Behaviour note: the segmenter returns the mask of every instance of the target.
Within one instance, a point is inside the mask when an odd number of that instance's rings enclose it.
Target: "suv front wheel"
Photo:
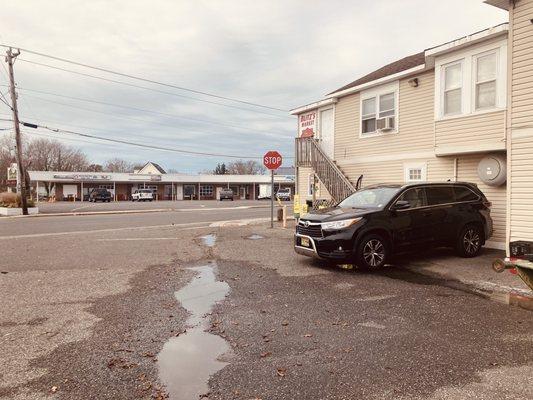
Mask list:
[[[467,225],[461,230],[457,239],[456,248],[458,255],[465,258],[469,258],[477,256],[481,250],[483,234],[482,229],[478,225],[472,224]]]
[[[360,269],[367,270],[376,270],[384,266],[389,257],[389,251],[387,242],[383,238],[383,237],[377,234],[371,234],[364,237],[359,243],[356,250],[356,264]]]

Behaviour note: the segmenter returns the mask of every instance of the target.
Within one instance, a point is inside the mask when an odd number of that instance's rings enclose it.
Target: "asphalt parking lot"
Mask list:
[[[66,216],[0,220],[0,300],[3,308],[0,318],[0,399],[96,399],[183,398],[181,394],[198,387],[198,394],[210,399],[533,399],[533,319],[530,311],[492,301],[479,293],[470,283],[430,275],[447,266],[460,270],[479,269],[495,255],[488,250],[476,265],[457,260],[449,250],[440,250],[427,257],[419,257],[371,274],[330,267],[295,254],[292,249],[292,229],[272,229],[257,221],[269,215],[269,209],[258,209],[155,213],[151,214]],[[214,281],[199,285],[184,299],[199,301],[179,303],[174,293],[191,290],[190,285],[201,277],[197,266],[212,274]],[[219,290],[203,290],[226,282],[228,290],[210,311],[211,296]],[[187,368],[164,360],[184,358],[183,345],[193,351]],[[206,334],[197,335],[191,319],[197,307],[201,310],[197,318]],[[188,381],[178,372],[193,368],[195,378]],[[491,281],[494,275],[488,270],[486,276],[472,279]],[[240,217],[257,222],[228,222]]]

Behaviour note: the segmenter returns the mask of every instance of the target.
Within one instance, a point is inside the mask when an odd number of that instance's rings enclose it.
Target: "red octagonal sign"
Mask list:
[[[263,160],[263,162],[265,167],[270,170],[274,170],[279,168],[281,166],[282,162],[282,156],[276,151],[269,151],[264,155]]]

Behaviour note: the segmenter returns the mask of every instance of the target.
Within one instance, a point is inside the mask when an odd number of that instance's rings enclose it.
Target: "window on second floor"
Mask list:
[[[491,108],[496,106],[496,95],[497,73],[497,61],[496,52],[475,57],[475,106],[476,110],[481,109]]]
[[[435,66],[436,88],[435,115],[436,119],[458,117],[473,114],[501,110],[506,107],[506,74],[507,64],[506,60],[507,48],[506,40],[487,44],[483,46],[478,46],[448,54],[440,58],[436,57]]]
[[[361,135],[369,135],[379,133],[379,120],[387,117],[391,117],[393,130],[396,130],[397,100],[397,86],[388,85],[388,86],[362,94],[361,107]]]
[[[462,69],[462,63],[458,62],[444,67],[444,91],[443,95],[444,109],[444,115],[460,114],[462,110],[462,88],[463,84]]]

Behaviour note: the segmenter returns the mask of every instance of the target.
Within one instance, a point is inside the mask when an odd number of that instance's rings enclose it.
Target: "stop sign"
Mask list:
[[[276,151],[269,151],[264,155],[263,160],[263,162],[265,167],[270,170],[274,170],[279,168],[281,166],[282,162],[282,156]]]

